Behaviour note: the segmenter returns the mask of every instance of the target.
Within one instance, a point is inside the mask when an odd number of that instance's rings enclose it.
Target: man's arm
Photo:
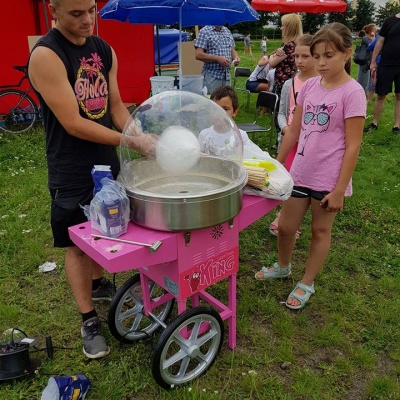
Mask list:
[[[79,113],[79,107],[73,90],[68,80],[66,68],[59,57],[51,50],[42,46],[38,46],[32,53],[29,65],[29,76],[33,86],[41,95],[60,123],[70,135],[77,137],[81,139],[93,142],[117,146],[120,142],[120,133],[84,118]],[[113,102],[112,95],[110,95],[110,101]]]
[[[232,59],[234,62],[234,64],[235,66],[239,65],[240,61],[240,58],[235,48],[233,47],[232,46],[231,55]]]
[[[69,134],[84,140],[108,145],[119,146],[123,135],[121,133],[90,120],[82,117],[79,112],[79,107],[73,90],[68,80],[66,69],[61,60],[53,51],[40,45],[32,53],[29,65],[29,75],[32,85],[41,95],[60,123]],[[153,154],[156,142],[156,138],[152,135],[143,134],[132,122],[130,116],[121,99],[117,82],[117,61],[114,50],[112,52],[113,64],[109,74],[109,103],[113,124],[117,130],[122,131],[129,119],[130,123],[130,136],[125,143],[145,155]]]
[[[117,130],[121,132],[124,130],[126,123],[130,117],[130,114],[126,107],[123,103],[120,94],[118,85],[117,78],[118,63],[116,55],[112,48],[112,56],[113,58],[112,67],[109,73],[109,93],[110,105],[112,120],[114,126]]]
[[[376,69],[376,59],[377,57],[380,53],[382,49],[385,39],[384,37],[380,36],[379,37],[375,45],[375,47],[371,58],[370,69],[372,70]]]
[[[228,67],[230,66],[231,62],[228,58],[222,56],[207,54],[203,48],[197,47],[195,50],[195,56],[196,60],[197,60],[207,63],[215,62],[220,64],[221,66]]]

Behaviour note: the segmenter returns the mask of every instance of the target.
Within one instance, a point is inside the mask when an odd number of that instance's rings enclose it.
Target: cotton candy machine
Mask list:
[[[121,170],[119,179],[125,187],[130,201],[132,221],[145,227],[168,231],[193,230],[213,226],[230,220],[241,211],[243,188],[246,181],[246,171],[242,165],[243,147],[240,133],[234,123],[224,110],[208,98],[190,92],[178,91],[167,91],[151,97],[136,109],[124,130],[120,148]],[[150,156],[144,157],[132,149],[132,139],[145,135],[152,135],[156,140]]]
[[[169,91],[152,96],[134,112],[122,135],[120,150],[121,168],[119,179],[124,186],[130,199],[131,219],[126,233],[117,238],[100,237],[89,221],[69,228],[71,239],[77,246],[110,273],[134,270],[139,271],[118,288],[109,308],[108,325],[111,333],[118,340],[125,343],[133,343],[148,337],[159,329],[163,329],[155,346],[151,359],[152,376],[161,387],[168,389],[189,383],[207,371],[212,365],[221,348],[224,336],[224,320],[228,328],[228,344],[231,349],[236,348],[236,275],[239,269],[239,232],[277,206],[278,201],[255,196],[241,196],[246,179],[246,171],[242,165],[243,146],[239,131],[223,109],[205,97],[185,91]],[[226,279],[227,294],[220,300],[206,290],[216,283]],[[132,143],[149,143],[153,145],[142,147],[147,158],[132,149]],[[178,316],[170,320],[171,312],[176,301]]]

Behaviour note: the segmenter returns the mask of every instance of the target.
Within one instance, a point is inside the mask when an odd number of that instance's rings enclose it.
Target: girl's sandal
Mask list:
[[[285,305],[289,308],[295,310],[297,310],[303,308],[311,297],[311,295],[315,293],[314,286],[314,284],[310,286],[304,284],[300,282],[298,282],[293,290],[289,295],[286,301]],[[300,304],[296,305],[294,305],[288,304],[287,300],[291,298],[294,298],[300,302]],[[296,293],[297,288],[305,292],[304,293],[303,295]]]
[[[276,236],[278,236],[278,226],[273,222],[272,222],[269,227],[269,231],[271,235]]]
[[[285,278],[290,276],[291,274],[291,264],[285,267],[280,267],[278,263],[276,261],[271,268],[267,268],[263,266],[260,271],[255,274],[255,279],[259,280],[263,280],[279,278]]]

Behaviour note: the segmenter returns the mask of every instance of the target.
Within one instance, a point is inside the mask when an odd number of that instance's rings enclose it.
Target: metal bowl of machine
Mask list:
[[[130,217],[133,222],[152,229],[172,231],[185,231],[214,226],[230,220],[240,212],[242,205],[242,197],[247,175],[242,163],[243,145],[239,130],[225,111],[215,103],[207,98],[193,93],[175,90],[155,95],[138,107],[132,115],[132,119],[125,128],[120,147],[121,170],[119,179],[124,186],[130,201]],[[143,157],[133,150],[129,143],[132,136],[149,134],[157,138],[154,151],[151,156]]]

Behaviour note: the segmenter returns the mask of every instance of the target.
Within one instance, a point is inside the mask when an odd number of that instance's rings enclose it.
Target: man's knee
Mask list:
[[[76,246],[70,246],[68,247],[67,248],[67,253],[75,258],[79,258],[81,259],[85,258],[86,255],[87,254],[78,247]]]
[[[385,100],[386,96],[387,95],[381,95],[377,94],[377,101],[379,101],[383,102]]]

